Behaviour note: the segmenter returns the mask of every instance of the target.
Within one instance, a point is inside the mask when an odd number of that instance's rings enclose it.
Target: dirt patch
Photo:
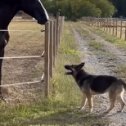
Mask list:
[[[94,33],[93,33],[88,29],[84,27],[82,28],[89,33],[89,34],[85,36],[84,33],[86,33],[87,32],[83,32],[83,34],[78,29],[74,28],[73,27],[73,31],[78,47],[78,49],[81,53],[81,60],[85,62],[86,62],[86,70],[91,73],[96,74],[102,74],[118,76],[119,77],[125,79],[119,72],[118,74],[118,67],[125,65],[126,57],[125,58],[126,53],[121,51],[121,50],[114,45],[104,40],[105,39],[101,37]],[[110,112],[110,114],[103,118],[106,118],[111,121],[110,126],[119,126],[126,125],[125,116],[126,118],[126,113],[120,113],[116,114],[115,115],[116,111],[120,108],[119,104],[116,104],[115,108]],[[102,113],[108,108],[109,104],[109,102],[107,94],[102,94],[104,95],[97,96],[95,97],[94,106],[94,113],[98,114]],[[126,108],[124,108],[124,111],[126,112]],[[98,45],[99,44],[101,45]]]

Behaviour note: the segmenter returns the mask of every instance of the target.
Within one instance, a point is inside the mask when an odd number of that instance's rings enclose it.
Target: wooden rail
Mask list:
[[[61,39],[61,35],[63,30],[64,19],[63,15],[61,18],[61,16],[57,16],[57,18],[47,22],[45,25],[45,30],[40,31],[40,32],[44,32],[45,34],[45,48],[42,54],[43,55],[37,56],[39,55],[29,56],[20,56],[4,57],[0,57],[0,59],[6,60],[13,59],[27,59],[32,58],[30,59],[35,58],[43,58],[44,56],[44,72],[41,77],[41,79],[36,81],[30,82],[23,82],[11,84],[8,84],[0,85],[0,87],[6,87],[15,86],[26,85],[30,84],[43,83],[44,81],[45,85],[45,96],[47,97],[49,96],[50,88],[50,83],[49,83],[51,78],[53,77],[53,68],[55,65],[55,61],[58,49]],[[5,29],[1,30],[0,31],[20,32],[35,32],[37,31],[27,30],[3,30]]]
[[[93,26],[101,29],[106,32],[110,34],[126,41],[126,21],[125,19],[117,18],[98,18],[90,17],[87,17],[83,18],[83,19],[87,26],[88,25]]]

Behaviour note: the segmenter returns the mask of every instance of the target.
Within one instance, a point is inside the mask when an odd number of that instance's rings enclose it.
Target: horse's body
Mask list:
[[[43,5],[40,1],[41,0],[0,0],[0,57],[4,57],[4,49],[7,44],[9,40],[9,33],[8,31],[4,31],[8,29],[8,26],[11,21],[17,12],[21,10],[33,17],[37,20],[39,24],[45,24],[48,20],[49,18],[47,13]],[[4,60],[0,59],[0,85],[1,86],[1,82],[2,74],[2,61]],[[1,87],[0,87],[0,98],[3,99],[1,88]]]

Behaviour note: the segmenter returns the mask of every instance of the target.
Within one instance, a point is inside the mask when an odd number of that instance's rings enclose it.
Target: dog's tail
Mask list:
[[[123,86],[126,91],[126,84],[123,80],[119,79],[119,81]]]

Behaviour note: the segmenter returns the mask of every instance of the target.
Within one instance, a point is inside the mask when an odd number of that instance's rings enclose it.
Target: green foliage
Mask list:
[[[93,3],[102,11],[101,16],[102,17],[109,17],[113,15],[115,10],[114,6],[108,1],[106,0],[89,0]]]
[[[44,0],[44,3],[49,13],[55,15],[56,15],[58,11],[59,13],[60,11],[61,15],[65,15],[67,19],[69,19],[74,20],[79,19],[84,16],[88,16],[101,17],[106,17],[110,16],[109,17],[113,15],[115,10],[113,5],[107,0]]]

